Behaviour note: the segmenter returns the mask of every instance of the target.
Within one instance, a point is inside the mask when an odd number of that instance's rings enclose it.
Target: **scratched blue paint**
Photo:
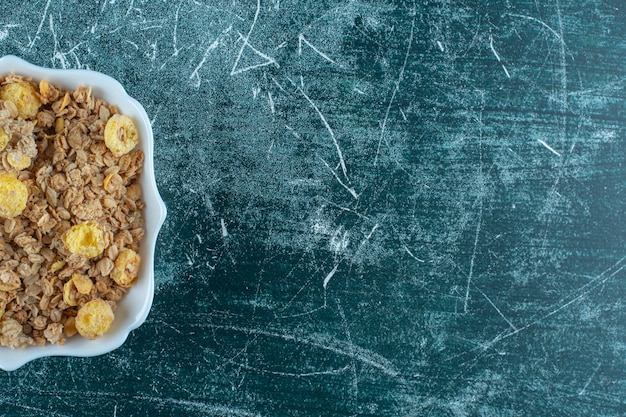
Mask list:
[[[626,10],[620,1],[383,1],[101,1],[86,3],[51,1],[4,3],[0,24],[0,52],[58,68],[91,68],[115,76],[147,109],[155,130],[157,179],[170,213],[158,244],[156,301],[147,323],[133,333],[121,349],[96,359],[54,358],[38,360],[13,373],[0,375],[0,415],[215,416],[422,416],[622,415],[626,410],[625,208]]]

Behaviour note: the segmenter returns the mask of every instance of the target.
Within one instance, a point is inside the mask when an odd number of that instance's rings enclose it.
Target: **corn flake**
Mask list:
[[[8,164],[17,170],[22,170],[27,168],[31,165],[32,159],[27,155],[26,155],[19,150],[12,150],[7,153],[7,160]]]
[[[109,330],[114,319],[114,314],[109,304],[105,301],[101,299],[95,299],[88,302],[79,309],[75,321],[75,327],[80,335],[88,339],[94,339],[104,334]]]
[[[28,189],[24,183],[11,174],[0,174],[0,217],[8,218],[12,218],[21,214],[25,208],[28,200]]]
[[[11,101],[16,107],[18,112],[18,116],[24,119],[34,118],[38,112],[41,104],[37,93],[33,86],[25,81],[23,82],[15,82],[6,84],[0,88],[0,99]]]
[[[125,115],[116,114],[111,116],[105,127],[104,136],[106,146],[114,155],[119,156],[125,155],[133,149],[138,143],[139,139],[137,129],[133,120],[129,116]]]
[[[141,259],[139,255],[132,249],[125,249],[120,252],[115,261],[113,270],[111,272],[111,277],[119,286],[128,287],[134,285],[138,277],[139,268]]]
[[[87,258],[92,258],[102,253],[106,246],[106,242],[104,230],[99,224],[92,222],[85,222],[71,227],[66,233],[63,238],[66,247],[71,253],[85,256]]]
[[[84,295],[89,294],[93,286],[93,283],[89,277],[85,275],[76,273],[72,275],[72,281],[76,289],[79,293]]]
[[[0,128],[0,151],[4,150],[9,142],[10,138],[8,134],[4,128]]]

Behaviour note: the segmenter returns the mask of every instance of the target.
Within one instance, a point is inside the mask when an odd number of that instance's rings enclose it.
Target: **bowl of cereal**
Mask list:
[[[36,66],[14,56],[0,57],[0,369],[13,370],[34,359],[50,356],[90,357],[110,352],[123,344],[130,332],[144,322],[151,308],[154,292],[154,254],[157,236],[166,216],[166,209],[156,186],[153,161],[153,136],[149,118],[140,103],[128,95],[121,84],[109,76],[90,70],[50,69]]]

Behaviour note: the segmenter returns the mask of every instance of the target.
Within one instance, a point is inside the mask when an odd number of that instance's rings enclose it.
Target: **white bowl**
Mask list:
[[[73,90],[80,85],[92,87],[92,95],[117,106],[122,114],[127,114],[135,120],[140,134],[140,146],[145,155],[144,167],[140,179],[145,205],[144,213],[145,221],[145,235],[140,247],[142,264],[138,281],[119,302],[112,327],[104,336],[94,340],[88,340],[78,336],[68,339],[65,345],[30,346],[25,348],[12,350],[6,347],[0,347],[0,368],[7,371],[14,370],[34,359],[51,356],[91,357],[107,353],[121,346],[125,341],[132,330],[140,326],[146,319],[152,304],[154,293],[154,255],[157,236],[166,216],[166,208],[158,192],[155,179],[153,160],[153,135],[150,121],[145,110],[140,103],[128,95],[121,84],[109,76],[94,71],[69,69],[52,69],[36,66],[14,56],[5,56],[0,59],[0,74],[4,75],[12,73],[28,76],[37,81],[43,79],[66,90]]]

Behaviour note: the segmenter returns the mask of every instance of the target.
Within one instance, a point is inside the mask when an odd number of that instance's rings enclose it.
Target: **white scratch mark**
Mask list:
[[[366,220],[367,221],[371,221],[371,218],[358,212],[354,210],[335,203],[326,199],[322,197],[322,201],[323,200],[327,203],[343,211],[351,213],[362,219]]]
[[[251,45],[250,46],[249,40],[260,14],[261,4],[260,0],[257,0],[257,6],[253,20],[249,30],[246,36],[239,34],[243,41],[243,42],[231,71],[230,75],[232,76],[264,66],[274,64],[279,67],[278,63],[274,59],[259,51]],[[265,62],[242,68],[237,68],[246,47],[248,47],[253,50],[256,54],[265,59]]]
[[[238,332],[250,335],[254,335],[278,338],[287,341],[306,345],[314,347],[356,360],[379,370],[389,376],[398,377],[399,373],[390,361],[376,353],[361,347],[353,343],[348,343],[322,334],[310,335],[299,335],[275,332],[261,329],[233,326],[218,325],[211,323],[207,323],[208,328]]]
[[[137,50],[139,49],[138,45],[135,43],[131,41],[126,39],[126,40],[123,41],[131,45]]]
[[[139,30],[146,31],[152,29],[162,29],[163,27],[163,25],[154,25],[150,26],[143,27]],[[122,28],[121,26],[109,33],[113,33],[121,29]]]
[[[437,42],[436,42],[441,52],[445,52],[444,46],[443,46],[442,42],[438,40]]]
[[[174,51],[171,57],[177,57],[180,50],[177,46],[177,34],[179,18],[179,14],[180,8],[182,4],[182,0],[176,9],[175,16],[175,18],[173,30],[173,45]]]
[[[471,281],[472,279],[477,250],[482,223],[483,209],[481,199],[481,204],[479,218],[476,229],[474,242],[473,251],[470,262],[470,266],[467,280],[465,297],[464,302],[464,312],[467,313],[468,311],[468,305],[470,289]]]
[[[338,270],[339,264],[338,264],[328,273],[323,282],[323,288],[326,289],[329,282]]]
[[[477,287],[475,285],[476,291],[477,289],[489,303],[497,312],[509,325],[514,331],[518,331],[517,327],[512,324],[512,323],[501,311],[485,293]]]
[[[54,417],[67,417],[67,415],[55,412],[51,415],[49,409],[45,410],[44,409],[31,406],[24,405],[19,403],[14,403],[7,400],[3,398],[2,402],[4,406],[9,406],[14,409],[22,409],[33,413],[32,415],[50,415]]]
[[[338,299],[337,300],[337,306],[339,314],[341,318],[343,328],[346,335],[346,338],[350,346],[354,346],[346,317],[342,307]],[[352,395],[354,401],[358,401],[359,393],[359,382],[358,375],[355,360],[353,359],[351,364],[353,379],[353,390]]]
[[[198,88],[201,83],[201,79],[199,75],[199,71],[205,63],[211,51],[217,48],[222,37],[226,34],[232,29],[232,25],[221,32],[221,33],[209,46],[206,50],[201,60],[189,77],[193,82],[195,87]]]
[[[225,222],[223,218],[221,220],[220,218],[221,230],[222,236],[225,237],[229,236]]]
[[[155,40],[155,42],[151,44],[150,43],[151,51],[150,59],[153,64],[156,60],[158,47],[158,41]],[[164,63],[162,67],[166,64]]]
[[[560,34],[544,22],[538,19],[531,16],[516,14],[507,13],[507,15],[511,16],[512,17],[516,17],[529,20],[538,23],[546,28],[565,46],[565,43],[563,39]]]
[[[601,365],[602,364],[598,364],[587,381],[581,390],[582,391],[579,391],[578,395],[581,396],[586,394],[586,390],[592,381],[596,374],[599,369],[600,369]]]
[[[287,94],[289,94],[276,79],[272,76],[270,76],[270,77],[275,85],[284,93]]]
[[[579,301],[593,290],[602,285],[622,271],[626,268],[626,256],[623,257],[607,269],[573,292],[580,292],[578,295],[572,296],[570,300],[566,302],[564,298],[558,306],[542,316],[528,324],[514,331],[496,336],[494,339],[489,342],[484,344],[481,348],[485,350],[502,340],[508,338],[534,326],[544,320],[558,313],[573,304]],[[618,268],[608,275],[607,275],[613,268]]]
[[[36,41],[37,40],[43,25],[44,21],[46,18],[47,14],[51,1],[52,0],[48,0],[46,4],[44,9],[43,14],[36,32],[33,38],[29,44],[29,49],[32,49]]]
[[[287,125],[285,125],[285,128],[290,131],[291,134],[298,139],[301,139],[301,136],[291,127]]]
[[[353,87],[353,91],[354,91],[362,95],[366,95],[365,94],[362,90],[358,89],[355,85],[355,87]]]
[[[499,55],[495,49],[493,43],[493,38],[490,34],[490,47],[492,51],[498,62],[502,61]]]
[[[508,70],[504,64],[502,64],[502,67],[506,75],[509,79],[511,78],[510,74]]]
[[[541,139],[537,139],[538,142],[551,152],[560,157],[561,157],[561,154]]]
[[[341,186],[345,188],[356,200],[359,196],[354,189],[346,185],[341,179],[335,171],[329,165],[324,159],[320,158],[320,159],[326,166],[337,180]]]
[[[396,81],[394,90],[388,104],[383,122],[381,128],[381,132],[378,144],[375,158],[374,165],[377,165],[378,157],[379,157],[381,144],[384,138],[387,123],[389,116],[390,111],[396,96],[399,90],[400,84],[403,79],[409,56],[414,38],[415,18],[415,14],[414,12],[410,33],[408,44],[403,64],[400,71],[397,81]]]
[[[259,56],[266,60],[260,63],[241,68],[237,68],[239,58],[235,63],[231,72],[231,76],[246,72],[254,69],[270,65],[275,65],[278,69],[280,66],[275,59],[263,53],[254,47],[239,33],[239,34],[244,40],[244,49],[246,46],[249,48]]]
[[[302,51],[302,44],[303,42],[307,45],[323,58],[329,62],[333,64],[337,65],[341,67],[342,66],[338,64],[332,59],[329,56],[322,52],[313,45],[306,39],[302,33],[300,33],[298,37],[298,55],[301,55]]]
[[[404,111],[400,108],[399,110],[402,116],[404,121],[407,121],[408,120],[406,115]]]
[[[228,406],[214,405],[206,402],[187,400],[183,400],[172,398],[168,398],[154,397],[142,395],[137,395],[132,397],[134,400],[154,402],[162,406],[167,405],[175,405],[183,407],[190,411],[195,409],[205,413],[209,413],[213,415],[218,415],[238,417],[260,417],[260,414],[253,413],[240,409],[232,408]]]
[[[331,138],[336,149],[339,160],[340,165],[345,179],[349,182],[349,179],[347,173],[347,169],[343,155],[340,147],[333,130],[329,124],[325,117],[316,105],[309,96],[305,93],[303,89],[295,85],[293,81],[289,80],[296,88],[299,92],[309,103],[313,108],[318,115],[329,134]],[[356,199],[356,194],[352,190],[352,194]]]
[[[425,260],[419,258],[414,255],[409,249],[406,245],[403,245],[403,247],[408,254],[417,261],[424,264]]]
[[[366,237],[366,240],[369,240],[375,231],[378,229],[379,225],[378,222],[371,230]]]
[[[490,40],[489,45],[492,52],[496,58],[498,62],[502,62],[501,58],[495,48],[493,42],[493,37],[491,34],[489,38]],[[504,64],[501,64],[502,68],[505,73],[505,74],[509,79],[511,78],[510,74],[508,70]]]
[[[324,371],[304,372],[303,373],[287,372],[269,370],[252,366],[237,362],[232,358],[225,358],[228,362],[240,368],[257,372],[276,376],[296,378],[302,378],[318,376],[329,375],[336,375],[344,373],[351,368],[349,365],[345,366],[339,369],[333,369]],[[298,315],[288,316],[290,318],[297,317]],[[321,308],[318,308],[313,311],[319,310]],[[309,312],[308,314],[313,312]]]
[[[566,56],[565,45],[562,41],[560,46],[561,70],[561,82],[562,110],[563,114],[561,117],[561,127],[560,131],[561,140],[565,143],[567,124],[567,118],[565,114],[568,107],[567,78],[567,73]],[[559,0],[556,0],[556,7],[559,29],[560,39],[563,41],[563,23],[561,13],[561,9]]]
[[[72,47],[69,51],[65,52],[58,51],[59,45],[56,32],[54,26],[53,17],[51,13],[49,16],[50,28],[53,38],[53,54],[52,58],[53,64],[57,59],[60,63],[62,68],[66,69],[71,66],[67,58],[69,54],[75,60],[77,69],[78,67],[79,69],[82,65],[75,51],[78,48],[84,43],[84,41],[77,44]]]
[[[273,98],[271,93],[268,89],[267,95],[268,93],[268,100],[270,107],[271,113],[274,114],[275,112],[275,106]]]

